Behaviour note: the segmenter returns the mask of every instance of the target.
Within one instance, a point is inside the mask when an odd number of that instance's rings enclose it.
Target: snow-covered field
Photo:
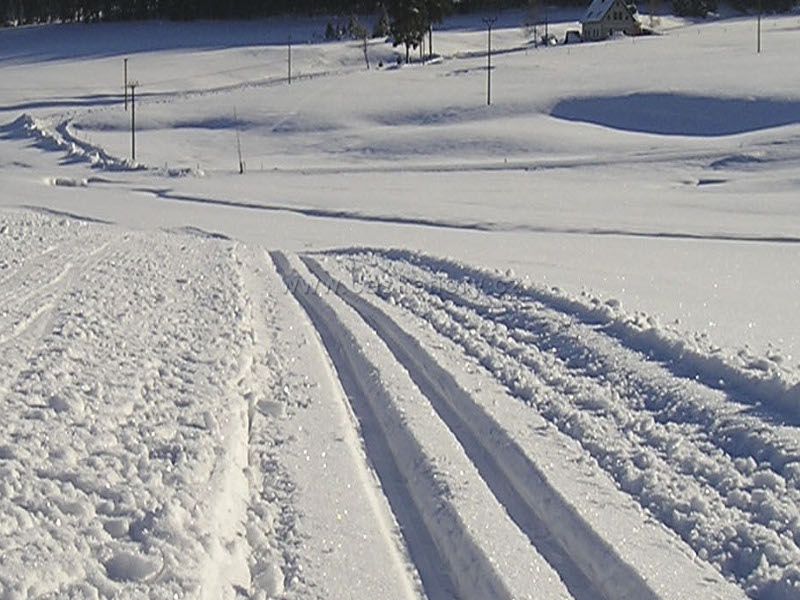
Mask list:
[[[325,21],[45,26],[0,32],[0,598],[279,598],[580,599],[800,599],[800,102],[800,75],[793,67],[800,31],[798,15],[764,19],[764,53],[755,54],[755,20],[734,18],[695,24],[662,16],[658,36],[538,49],[527,43],[520,13],[509,12],[498,21],[492,106],[486,106],[485,34],[477,17],[456,17],[434,36],[440,62],[396,68],[392,45],[372,41],[368,71],[358,42],[320,43]],[[121,102],[124,57],[137,88],[137,162],[130,161],[130,116]],[[293,82],[286,82],[288,34],[292,35]],[[566,16],[552,28],[559,35],[578,26]],[[238,174],[237,136],[247,169]]]

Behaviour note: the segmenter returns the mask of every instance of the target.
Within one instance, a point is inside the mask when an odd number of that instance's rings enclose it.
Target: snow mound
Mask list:
[[[118,171],[142,170],[142,166],[125,159],[112,156],[100,147],[80,139],[70,130],[70,121],[66,120],[53,125],[28,114],[24,114],[12,122],[0,129],[0,138],[11,139],[33,138],[38,146],[48,150],[65,152],[69,160],[88,162],[95,168]]]

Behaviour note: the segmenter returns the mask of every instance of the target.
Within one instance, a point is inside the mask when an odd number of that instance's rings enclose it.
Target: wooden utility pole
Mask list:
[[[763,0],[759,0],[758,10],[757,29],[757,53],[760,54],[762,49],[761,32],[761,28],[763,8]]]
[[[236,133],[237,153],[238,156],[239,174],[242,175],[245,173],[245,165],[243,160],[240,134],[238,116],[237,111],[235,106],[234,108],[234,121]]]
[[[131,91],[131,159],[132,163],[136,163],[136,151],[135,128],[136,124],[135,119],[135,91],[139,84],[134,81],[128,85]]]
[[[291,85],[292,81],[292,38],[289,34],[288,43],[288,84]]]
[[[124,58],[124,97],[125,111],[129,110],[128,109],[128,58]]]
[[[492,56],[492,50],[491,41],[492,29],[498,18],[494,17],[495,18],[484,18],[483,21],[487,26],[488,30],[487,51],[487,105],[491,106],[491,78],[492,64],[491,60]]]

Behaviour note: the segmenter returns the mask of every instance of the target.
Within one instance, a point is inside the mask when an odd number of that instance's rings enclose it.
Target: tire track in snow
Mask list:
[[[695,380],[690,374],[679,376],[662,364],[626,347],[604,331],[568,320],[558,323],[565,316],[557,311],[533,304],[523,305],[520,310],[508,311],[499,310],[497,303],[474,302],[439,287],[426,284],[425,289],[445,302],[465,309],[458,317],[463,320],[474,314],[508,330],[510,338],[521,345],[532,344],[556,358],[565,368],[586,380],[602,386],[611,385],[633,409],[649,413],[657,423],[678,423],[697,443],[721,450],[731,460],[751,458],[759,464],[767,465],[776,476],[785,480],[795,501],[800,502],[800,479],[792,484],[794,464],[800,454],[800,430],[788,424],[783,424],[767,412],[753,409],[732,399],[726,394]]]
[[[441,334],[453,340],[497,377],[512,393],[530,403],[567,434],[579,441],[624,488],[704,556],[746,586],[754,597],[764,598],[795,585],[795,573],[790,567],[799,555],[792,523],[797,523],[797,452],[787,449],[786,479],[750,458],[750,462],[721,450],[727,443],[717,437],[725,432],[698,418],[714,418],[716,405],[702,405],[701,385],[693,381],[694,397],[681,380],[658,371],[658,365],[623,348],[605,357],[603,353],[612,342],[603,333],[576,325],[568,315],[534,306],[525,306],[542,321],[537,329],[520,317],[519,306],[480,294],[481,290],[467,282],[464,295],[450,292],[421,264],[385,261],[373,266],[393,283],[375,292],[390,301],[399,293],[402,306],[431,324]],[[696,404],[683,420],[679,409],[694,400]],[[750,434],[767,438],[771,430],[763,427]],[[736,419],[735,412],[725,418]]]
[[[4,306],[12,300],[19,304],[23,304],[38,292],[61,280],[65,274],[66,269],[58,259],[59,255],[75,256],[87,253],[86,242],[70,239],[58,239],[43,249],[37,249],[29,240],[14,238],[13,244],[0,244],[0,251],[6,260],[6,251],[13,254],[10,259],[15,267],[10,274],[0,281],[0,306]],[[93,251],[89,246],[89,254]],[[4,249],[5,245],[11,246]],[[1,237],[4,231],[0,231]]]
[[[14,302],[21,310],[16,320],[12,320],[8,325],[0,324],[0,348],[4,347],[23,335],[39,320],[41,316],[53,310],[62,295],[69,278],[76,268],[75,263],[67,262],[43,282],[38,284],[26,293],[18,293],[19,290],[13,290],[4,298],[0,298],[0,303],[6,313],[13,311],[8,305],[9,299],[13,297]]]
[[[558,573],[575,599],[625,598],[654,599],[660,598],[628,564],[624,563],[608,546],[547,483],[545,477],[516,444],[472,399],[456,382],[419,344],[378,308],[356,295],[330,276],[315,260],[303,256],[303,261],[328,289],[333,291],[352,307],[381,338],[431,403],[435,411],[451,430],[499,502],[504,506],[512,520],[526,535],[539,552]],[[489,443],[483,432],[488,430],[494,433]],[[558,522],[559,528],[547,524]]]
[[[32,255],[24,257],[22,264],[6,277],[0,280],[0,289],[7,291],[0,296],[0,304],[4,303],[10,298],[17,297],[17,290],[12,283],[16,281],[22,280],[32,272],[41,268],[38,262],[52,255],[67,243],[63,242],[60,244],[56,244],[49,247]],[[19,253],[24,250],[15,245]]]
[[[4,310],[0,323],[0,349],[21,336],[38,321],[41,316],[52,310],[74,278],[76,274],[101,260],[110,242],[97,243],[81,241],[73,241],[54,246],[27,261],[23,267],[0,283],[0,288],[6,291],[0,295],[0,306]],[[84,259],[62,261],[53,253],[58,252],[70,257],[83,255]],[[9,317],[11,312],[12,317],[7,325],[3,322]],[[17,313],[17,319],[13,321],[13,313]]]

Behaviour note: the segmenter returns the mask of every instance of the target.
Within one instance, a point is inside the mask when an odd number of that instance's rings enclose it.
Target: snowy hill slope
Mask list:
[[[494,106],[485,107],[485,33],[473,22],[454,21],[433,42],[446,58],[440,65],[366,72],[358,43],[314,43],[322,22],[269,22],[215,27],[207,24],[35,28],[3,32],[1,109],[4,116],[3,176],[19,182],[8,204],[66,204],[102,219],[145,227],[194,225],[214,232],[224,220],[231,236],[291,248],[381,243],[449,255],[548,281],[576,293],[588,289],[691,331],[710,332],[716,342],[734,351],[746,343],[760,354],[780,354],[789,363],[800,349],[783,324],[797,283],[795,189],[798,152],[796,76],[784,67],[796,44],[797,17],[764,19],[764,53],[754,54],[752,20],[726,20],[695,26],[670,22],[663,37],[520,51],[496,56]],[[138,161],[155,170],[134,178],[87,174],[80,163],[115,165],[130,159],[129,115],[121,108],[122,56],[129,56],[130,77],[140,82]],[[498,50],[525,47],[521,14],[511,13],[494,37]],[[41,189],[40,182],[73,179],[94,187],[102,202],[86,202],[87,194]],[[25,128],[13,125],[24,112],[37,122],[36,144],[56,151],[50,157],[27,149]],[[296,41],[293,52],[294,85],[286,85],[286,41],[290,32]],[[236,128],[239,132],[249,176],[237,178]],[[433,245],[424,230],[372,225],[393,222],[439,228]],[[372,65],[395,54],[390,44],[372,43]],[[228,210],[231,201],[265,206],[264,214]],[[199,171],[207,177],[161,181],[158,175]],[[739,134],[707,136],[727,123]],[[682,135],[659,135],[677,124]],[[557,32],[575,25],[565,22],[552,25]],[[49,130],[57,143],[41,138]],[[179,199],[185,206],[164,206]]]
[[[695,24],[664,18],[661,36],[539,49],[527,43],[520,13],[509,12],[495,31],[494,103],[486,105],[485,33],[476,17],[455,17],[435,34],[436,64],[393,67],[397,50],[380,40],[370,42],[370,71],[358,42],[319,42],[325,20],[43,27],[0,31],[0,210],[0,598],[545,598],[750,598],[776,600],[800,598],[800,366],[798,362],[800,99],[797,74],[786,66],[796,52],[797,16],[764,19],[764,53],[755,55],[751,18]],[[129,118],[120,93],[123,56],[137,81],[137,161],[130,158]],[[577,26],[566,13],[552,25],[557,35]],[[292,34],[293,82],[286,82],[288,35]],[[238,175],[237,138],[247,169]]]

